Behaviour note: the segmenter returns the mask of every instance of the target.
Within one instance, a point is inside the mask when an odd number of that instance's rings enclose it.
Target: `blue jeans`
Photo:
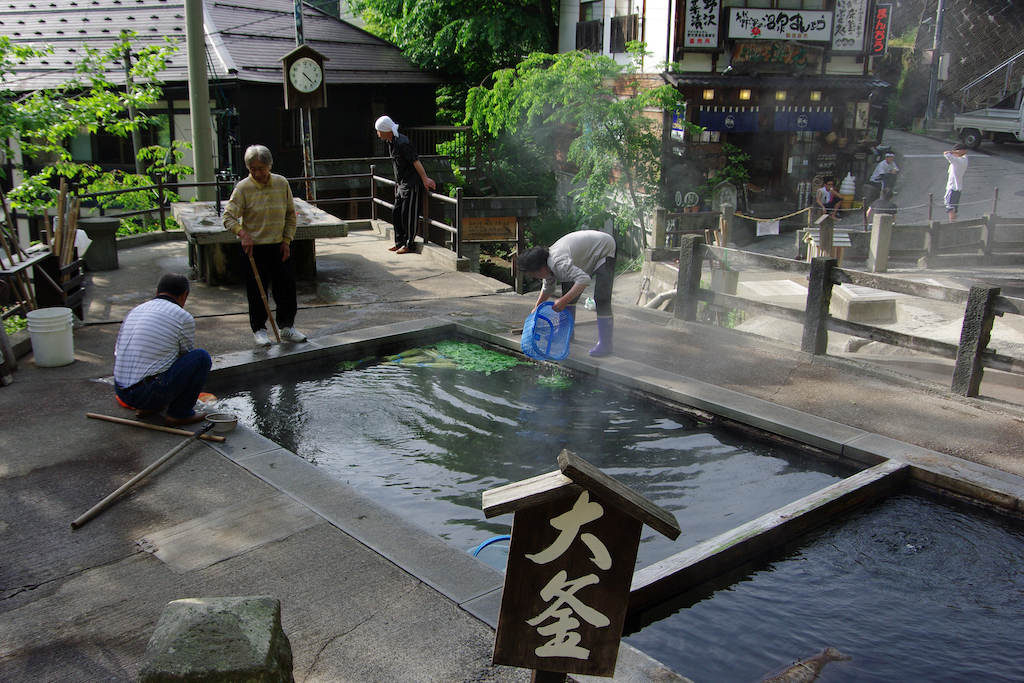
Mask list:
[[[179,357],[169,369],[161,374],[140,382],[128,388],[115,387],[117,395],[124,403],[138,410],[158,410],[167,405],[167,416],[176,419],[185,419],[195,414],[194,406],[212,366],[211,356],[204,349],[194,349]]]

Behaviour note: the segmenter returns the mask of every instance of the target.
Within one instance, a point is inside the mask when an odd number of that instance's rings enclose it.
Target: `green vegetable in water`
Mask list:
[[[572,387],[575,383],[572,379],[573,378],[556,373],[546,376],[541,376],[537,378],[537,384],[546,388],[563,389]]]
[[[338,369],[343,371],[354,369],[360,365],[370,363],[376,360],[376,356],[369,356],[359,360],[355,360],[343,361],[338,364]]]
[[[437,368],[444,368],[483,372],[488,375],[494,372],[501,371],[526,363],[496,351],[491,351],[473,343],[452,341],[443,341],[430,346],[411,349],[395,355],[387,357],[387,360],[405,365],[414,365]]]

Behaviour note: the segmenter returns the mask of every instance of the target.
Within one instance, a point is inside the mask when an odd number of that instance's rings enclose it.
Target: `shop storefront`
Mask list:
[[[809,76],[702,74],[667,74],[667,78],[684,93],[688,102],[686,120],[705,129],[700,136],[685,135],[678,120],[673,123],[672,153],[666,159],[669,183],[684,183],[689,187],[669,187],[669,196],[694,189],[693,184],[722,166],[727,143],[749,156],[750,183],[759,197],[778,199],[800,209],[814,198],[810,189],[816,177],[836,176],[837,184],[850,173],[861,186],[877,161],[871,149],[880,144],[885,123],[881,94],[888,84],[872,76]]]
[[[665,166],[669,196],[685,195],[706,184],[705,179],[721,168],[730,152],[750,156],[743,161],[749,173],[749,188],[758,196],[803,209],[814,195],[810,188],[826,176],[836,176],[837,183],[850,174],[861,186],[876,159],[872,149],[881,143],[885,125],[887,83],[871,74],[871,57],[884,53],[885,44],[868,31],[880,9],[891,7],[871,0],[680,0],[675,6],[674,69],[662,76],[682,93],[688,105],[682,119],[705,129],[701,135],[690,136],[679,121],[673,121],[671,143],[666,145]]]

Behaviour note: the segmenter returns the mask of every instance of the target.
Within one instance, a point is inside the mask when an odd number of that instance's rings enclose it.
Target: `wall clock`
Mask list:
[[[302,93],[309,93],[318,89],[323,81],[323,72],[321,66],[314,60],[308,57],[300,57],[291,64],[288,72],[290,84],[298,91]]]

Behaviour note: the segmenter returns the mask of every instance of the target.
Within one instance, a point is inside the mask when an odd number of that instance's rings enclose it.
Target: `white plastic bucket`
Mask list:
[[[26,316],[36,367],[55,367],[70,364],[74,359],[74,352],[72,330],[72,310],[68,308],[55,307],[29,311]]]

